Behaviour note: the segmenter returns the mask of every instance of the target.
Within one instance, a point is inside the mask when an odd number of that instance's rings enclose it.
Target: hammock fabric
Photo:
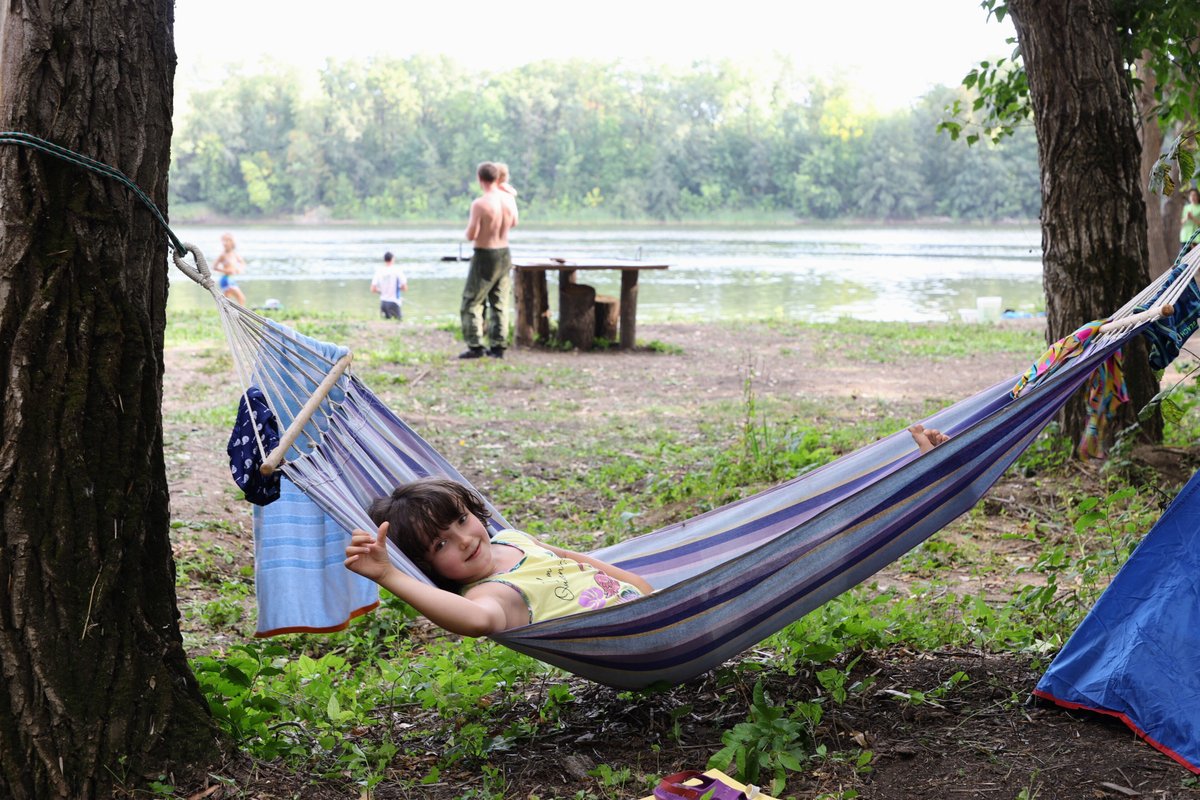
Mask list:
[[[1154,316],[1129,317],[1136,302],[1171,302],[1183,288],[1169,285],[1164,276],[1113,316],[1117,329],[1090,336],[1081,354],[1037,375],[1014,400],[1011,378],[922,421],[949,434],[952,439],[920,457],[909,433],[902,431],[767,491],[663,529],[595,552],[594,556],[637,572],[653,585],[656,593],[632,602],[512,629],[493,637],[497,642],[595,681],[622,689],[681,683],[719,665],[838,594],[852,588],[970,509],[1091,375]],[[343,374],[310,419],[292,424],[316,387],[335,372],[338,352],[224,299],[210,282],[243,384],[261,388],[282,426],[303,428],[281,469],[344,528],[374,528],[364,511],[372,499],[413,478],[436,474],[468,483],[451,465],[353,375]],[[410,575],[425,580],[415,567],[393,551],[393,561]],[[496,530],[510,525],[489,505]]]

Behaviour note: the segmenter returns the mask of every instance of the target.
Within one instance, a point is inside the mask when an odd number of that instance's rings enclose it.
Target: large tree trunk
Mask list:
[[[1009,6],[1027,72],[1039,151],[1042,205],[1041,218],[1049,341],[1061,338],[1085,322],[1109,315],[1149,283],[1146,212],[1141,190],[1140,149],[1135,125],[1132,85],[1122,59],[1117,27],[1105,0],[1012,0]],[[1125,411],[1127,422],[1159,389],[1139,337],[1125,348],[1126,374],[1132,401]],[[1087,419],[1083,396],[1077,396],[1064,411],[1064,432],[1077,441]],[[1153,437],[1162,434],[1157,419],[1148,431]]]
[[[1164,135],[1155,112],[1156,101],[1154,95],[1156,84],[1154,73],[1147,66],[1148,53],[1138,60],[1136,69],[1143,82],[1134,90],[1141,147],[1140,173],[1143,178],[1141,185],[1147,212],[1149,271],[1152,277],[1159,276],[1172,266],[1179,250],[1180,217],[1186,194],[1180,190],[1166,198],[1150,190],[1149,177],[1162,152]]]
[[[126,187],[32,150],[0,144],[0,509],[0,797],[17,799],[106,797],[114,780],[139,783],[145,771],[172,758],[179,762],[206,757],[214,750],[214,730],[183,651],[175,599],[161,417],[167,261],[164,232]],[[166,205],[174,66],[172,0],[91,0],[86,3],[6,2],[0,25],[0,128],[28,132],[113,165],[131,177],[161,208]]]

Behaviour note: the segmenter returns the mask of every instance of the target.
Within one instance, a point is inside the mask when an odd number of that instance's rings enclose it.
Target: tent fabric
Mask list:
[[[1200,544],[1200,473],[1195,474],[1129,558],[1039,681],[1034,694],[1068,708],[1085,709],[1119,718],[1147,742],[1192,771],[1200,774]]]

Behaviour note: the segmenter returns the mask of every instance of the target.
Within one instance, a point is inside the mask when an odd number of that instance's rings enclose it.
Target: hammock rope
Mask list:
[[[149,210],[165,231],[175,251],[186,254],[190,251],[179,239],[169,226],[164,216],[153,201],[144,193],[140,187],[120,170],[86,156],[25,132],[13,131],[0,131],[0,144],[13,144],[36,150],[75,165],[83,169],[114,180],[126,186]]]

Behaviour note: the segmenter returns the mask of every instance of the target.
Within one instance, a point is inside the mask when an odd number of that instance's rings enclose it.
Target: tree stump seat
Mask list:
[[[593,286],[566,281],[560,281],[559,292],[559,322],[558,339],[563,342],[569,342],[580,350],[590,350],[593,346],[596,333],[596,319],[595,308],[596,292]]]
[[[595,338],[603,339],[612,344],[618,343],[620,303],[618,298],[605,295],[596,295],[594,302],[595,326]]]

